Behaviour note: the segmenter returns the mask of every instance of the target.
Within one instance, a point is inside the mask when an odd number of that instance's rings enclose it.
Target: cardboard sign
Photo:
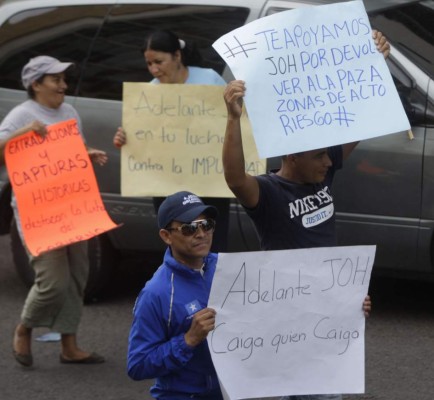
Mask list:
[[[352,142],[410,129],[410,125],[383,56],[377,49],[373,40],[370,24],[362,0],[321,6],[305,7],[274,14],[252,22],[225,35],[212,45],[230,67],[235,77],[246,82],[246,107],[249,114],[259,154],[263,158],[328,147],[334,145]]]
[[[222,161],[222,147],[226,128],[227,112],[223,97],[223,87],[214,85],[156,84],[144,83],[124,83],[123,110],[123,127],[127,135],[127,143],[122,147],[121,170],[121,194],[127,196],[165,196],[181,190],[187,190],[204,197],[233,197],[224,180]],[[254,176],[265,172],[265,161],[258,158],[248,119],[244,117],[242,122],[246,170]]]
[[[108,215],[101,198],[91,162],[79,131],[76,120],[72,119],[47,127],[48,134],[43,138],[32,131],[28,133],[9,140],[5,149],[5,158],[9,176],[16,199],[23,234],[27,248],[35,256],[46,251],[90,238],[116,227]]]
[[[368,291],[370,277],[375,255],[375,246],[355,246],[324,248],[220,254],[208,304],[217,311],[215,328],[208,336],[207,341],[223,392],[231,399],[237,399],[291,395],[348,393],[364,393],[364,338],[365,318],[361,307]]]

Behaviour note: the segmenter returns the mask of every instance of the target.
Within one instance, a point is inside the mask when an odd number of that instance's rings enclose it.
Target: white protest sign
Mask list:
[[[362,0],[343,3],[301,8],[278,13],[252,22],[223,36],[212,45],[230,67],[235,77],[246,82],[246,93],[245,100],[259,155],[263,158],[327,147],[407,130],[410,126],[383,55],[377,51],[372,35],[370,24]]]
[[[230,399],[236,399],[307,394],[364,393],[364,336],[365,318],[361,307],[368,290],[371,272],[375,254],[375,246],[354,246],[307,249],[220,254],[210,294],[209,305],[217,311],[215,328],[208,336],[208,346],[223,390]]]

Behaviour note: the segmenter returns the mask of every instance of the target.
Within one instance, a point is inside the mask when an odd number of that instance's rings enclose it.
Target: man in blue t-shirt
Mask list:
[[[335,171],[342,167],[342,163],[351,153],[358,142],[350,143],[339,146],[308,151],[282,156],[281,168],[261,176],[252,176],[245,171],[244,154],[242,144],[240,119],[244,94],[246,89],[243,81],[232,81],[227,85],[224,96],[228,111],[227,127],[223,148],[223,163],[225,178],[228,185],[254,223],[260,238],[261,250],[273,250],[336,246],[334,202],[330,189]],[[385,37],[379,31],[373,31],[373,38],[378,49],[387,58],[391,47]],[[338,400],[343,398],[339,395],[328,395],[292,396],[285,398],[290,400],[307,399],[311,400],[334,399]],[[364,315],[368,316],[372,305],[368,295],[363,304]]]

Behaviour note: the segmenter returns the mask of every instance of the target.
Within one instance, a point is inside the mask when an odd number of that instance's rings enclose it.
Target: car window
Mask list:
[[[0,27],[0,87],[22,90],[20,75],[21,67],[32,57],[42,54],[48,54],[64,61],[73,61],[77,67],[71,71],[73,75],[68,81],[70,94],[82,97],[115,100],[122,100],[122,81],[149,81],[151,77],[147,70],[141,49],[146,32],[155,29],[167,29],[175,31],[182,39],[194,41],[203,57],[203,66],[212,68],[221,74],[226,65],[212,48],[212,43],[224,34],[244,24],[249,13],[249,8],[237,7],[142,4],[133,5],[87,5],[40,8],[15,14]]]
[[[426,119],[427,87],[418,85],[415,79],[408,70],[402,67],[393,57],[389,57],[387,63],[403,106],[411,125],[419,125],[424,124]]]
[[[73,6],[42,8],[17,13],[7,20],[0,28],[0,67],[1,71],[0,78],[0,87],[12,89],[22,89],[20,74],[22,67],[32,57],[43,54],[48,54],[63,61],[72,61],[77,65],[74,72],[78,75],[83,62],[86,58],[92,43],[109,10],[107,6]],[[70,82],[70,93],[74,92],[74,78]]]
[[[400,6],[376,13],[370,15],[371,22],[374,27],[384,33],[393,45],[414,62],[427,74],[434,79],[434,0],[427,1],[415,2],[404,6]]]
[[[430,0],[399,6],[370,15],[372,26],[383,32],[392,44],[409,59],[413,61],[422,71],[434,79],[434,1]],[[418,87],[414,81],[414,77],[410,76],[396,64],[391,57],[388,61],[397,89],[408,117],[412,125],[418,125],[431,119],[432,109],[432,101],[427,102],[426,93],[427,87]]]
[[[84,76],[80,88],[80,96],[119,100],[122,96],[122,82],[133,81],[149,82],[152,78],[148,71],[143,55],[142,49],[144,38],[149,31],[156,29],[166,29],[174,31],[182,40],[194,42],[202,56],[203,62],[201,66],[214,69],[221,74],[225,66],[224,62],[212,48],[212,43],[224,34],[244,24],[249,12],[248,8],[204,6],[167,5],[120,5],[113,8],[105,22],[94,44],[91,56],[87,63]]]

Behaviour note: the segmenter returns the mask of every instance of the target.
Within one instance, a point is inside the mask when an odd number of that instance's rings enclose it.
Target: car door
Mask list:
[[[420,272],[432,272],[431,258],[434,214],[432,204],[433,179],[430,169],[432,162],[432,95],[428,95],[432,87],[434,52],[434,28],[431,22],[434,17],[434,1],[424,1],[390,6],[370,14],[372,26],[383,32],[392,44],[391,55],[387,61],[398,92],[410,123],[414,139],[410,138],[408,132],[401,132],[362,142],[348,161],[343,170],[337,177],[334,189],[338,213],[338,232],[341,244],[377,244],[376,267],[384,271],[415,276]],[[384,115],[384,118],[393,118],[393,115]]]

